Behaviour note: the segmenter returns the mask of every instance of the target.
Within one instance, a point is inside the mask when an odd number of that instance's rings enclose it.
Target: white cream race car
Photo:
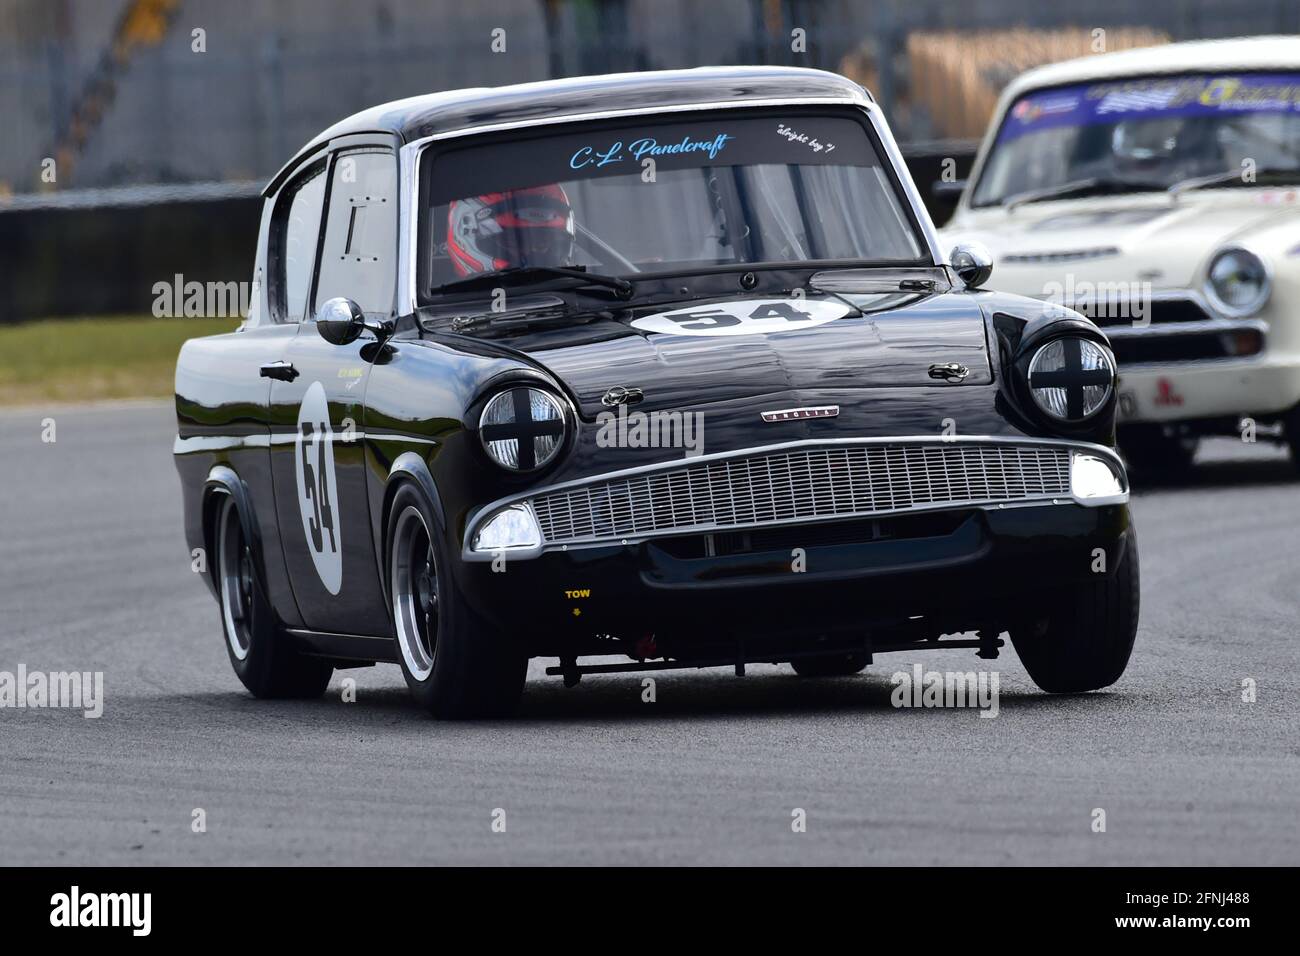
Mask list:
[[[952,220],[940,234],[945,249],[964,242],[985,245],[996,263],[991,287],[1061,303],[1092,317],[1110,337],[1120,369],[1120,441],[1134,467],[1174,471],[1190,465],[1199,436],[1218,434],[1287,441],[1300,466],[1300,38],[1261,37],[1240,40],[1195,42],[1091,56],[1029,71],[1006,88],[966,184],[936,184],[936,192],[962,190]]]

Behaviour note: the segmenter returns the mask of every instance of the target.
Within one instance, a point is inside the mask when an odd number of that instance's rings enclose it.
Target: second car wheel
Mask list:
[[[279,629],[256,568],[251,547],[234,496],[222,492],[217,503],[214,526],[216,584],[228,655],[238,678],[254,696],[261,698],[313,698],[324,694],[333,670],[331,665],[319,659],[302,654]]]
[[[1284,431],[1288,444],[1292,461],[1298,470],[1300,467],[1300,405],[1296,405],[1288,412],[1283,421]]]
[[[1161,426],[1129,426],[1119,431],[1119,442],[1125,458],[1132,469],[1142,475],[1157,479],[1175,479],[1186,474],[1192,467],[1199,442],[1195,437],[1167,434]]]
[[[406,682],[420,706],[436,717],[448,719],[502,715],[514,709],[521,695],[526,677],[527,657],[511,639],[472,611],[462,596],[455,569],[442,542],[425,496],[414,484],[404,483],[394,496],[389,513],[386,553],[390,603],[399,649],[399,660]]]
[[[1139,562],[1135,532],[1130,529],[1116,568],[1064,586],[1050,594],[1043,614],[1010,630],[1012,642],[1023,665],[1039,688],[1052,693],[1075,693],[1099,689],[1117,681],[1126,668],[1133,647],[1139,615]]]

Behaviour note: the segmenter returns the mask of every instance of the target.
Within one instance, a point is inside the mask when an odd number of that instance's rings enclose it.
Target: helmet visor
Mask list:
[[[497,259],[504,260],[512,266],[562,266],[568,264],[572,254],[574,229],[571,207],[566,203],[552,197],[524,193],[507,195],[492,205],[493,218],[498,229],[484,236],[484,244]]]

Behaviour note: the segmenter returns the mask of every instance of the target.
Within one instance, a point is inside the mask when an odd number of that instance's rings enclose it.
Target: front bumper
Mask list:
[[[692,647],[739,641],[793,649],[829,635],[918,630],[933,636],[984,627],[1004,628],[1038,613],[1062,585],[1094,576],[1104,553],[1104,567],[1117,567],[1132,531],[1127,503],[1088,508],[1072,503],[962,510],[869,521],[878,537],[860,522],[751,531],[739,546],[710,554],[695,536],[548,553],[529,561],[461,565],[465,594],[478,612],[523,641],[532,655],[563,655],[574,641],[599,634],[631,640],[654,634],[659,646],[680,657]]]
[[[538,488],[485,506],[469,516],[458,575],[475,610],[515,635],[533,635],[531,653],[563,654],[566,639],[603,633],[627,639],[665,634],[686,642],[785,636],[797,644],[801,637],[923,622],[937,635],[1020,616],[1051,588],[1091,573],[1099,550],[1117,562],[1128,531],[1128,485],[1123,466],[1111,448],[1049,439],[974,437],[946,440],[930,437],[793,442],[682,460]],[[477,533],[494,515],[514,507],[539,517],[539,541],[532,547],[486,553],[472,549]],[[1105,471],[1100,493],[1088,498],[1089,469]]]
[[[962,509],[1015,506],[1070,501],[1089,507],[1128,502],[1128,484],[1123,465],[1113,449],[1085,442],[1006,436],[911,436],[839,438],[785,442],[669,461],[538,487],[488,504],[470,514],[460,548],[466,563],[532,559],[549,552],[638,543],[659,538]],[[510,543],[484,533],[510,511],[535,526],[536,535]],[[1075,466],[1081,457],[1101,465],[1115,480],[1109,491],[1083,490]]]
[[[1124,424],[1214,421],[1216,430],[1245,416],[1267,418],[1279,415],[1300,402],[1300,354],[1291,353],[1264,318],[1236,318],[1220,315],[1198,291],[1164,290],[1152,294],[1140,314],[1125,301],[1111,302],[1099,309],[1097,303],[1077,302],[1074,307],[1098,321],[1109,338],[1118,363],[1119,423]]]
[[[1242,417],[1266,418],[1283,414],[1300,402],[1300,357],[1266,355],[1247,359],[1120,367],[1117,387],[1120,398],[1119,423],[1170,422]]]

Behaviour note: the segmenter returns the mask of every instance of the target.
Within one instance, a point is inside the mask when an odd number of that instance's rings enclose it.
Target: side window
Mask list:
[[[334,162],[325,236],[315,297],[316,305],[337,296],[353,299],[365,313],[391,314],[394,304],[397,238],[397,162],[392,152],[357,151],[341,153]]]
[[[326,178],[323,164],[290,185],[278,200],[276,217],[273,221],[273,241],[275,259],[270,271],[272,284],[270,298],[278,321],[297,322],[303,320],[310,289],[324,200]]]

